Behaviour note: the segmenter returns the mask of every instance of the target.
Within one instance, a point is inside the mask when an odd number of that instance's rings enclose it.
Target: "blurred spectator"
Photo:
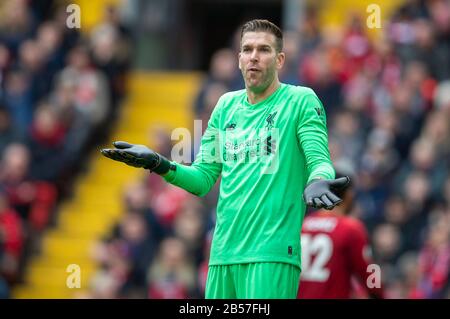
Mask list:
[[[324,105],[327,105],[327,116],[331,118],[341,105],[342,100],[341,95],[342,84],[338,80],[331,67],[331,52],[333,49],[328,50],[324,45],[323,47],[319,47],[309,52],[309,54],[304,57],[300,67],[300,77],[306,86],[308,86],[315,90]]]
[[[63,149],[63,145],[65,141],[66,130],[56,113],[49,104],[44,102],[39,105],[35,113],[29,134],[29,146],[31,153],[31,165],[30,174],[34,179],[54,182],[59,178],[67,163],[61,160],[61,154]]]
[[[36,22],[33,17],[27,0],[6,0],[1,2],[0,13],[1,13],[0,20],[0,42],[5,43],[12,52],[15,55],[21,42],[32,34]]]
[[[109,91],[105,76],[92,66],[90,57],[87,48],[80,44],[69,52],[68,62],[68,66],[63,69],[59,75],[62,82],[69,81],[75,83],[75,90],[74,101],[75,105],[81,112],[85,113],[90,120],[92,127],[96,128],[103,124],[107,115],[109,104]]]
[[[390,284],[390,298],[404,298],[416,298],[416,290],[419,278],[419,266],[417,262],[418,257],[417,253],[411,251],[403,254],[399,259],[397,266],[399,269],[397,284],[395,285]],[[404,284],[401,284],[403,280]]]
[[[6,281],[0,275],[0,299],[8,299],[9,297],[9,287]],[[2,254],[1,250],[0,252],[0,256]]]
[[[129,68],[130,50],[130,35],[129,31],[120,21],[118,10],[112,6],[107,6],[105,12],[105,20],[94,28],[90,36],[90,45],[92,52],[93,62],[98,68],[104,72],[109,82],[109,87],[113,89],[110,91],[112,100],[120,99],[123,95],[125,91],[125,70]],[[111,109],[108,117],[113,117],[115,109]]]
[[[84,151],[86,148],[91,134],[93,134],[88,115],[76,107],[74,99],[76,84],[70,81],[66,81],[62,80],[55,83],[55,88],[49,98],[49,103],[59,123],[63,127],[65,134],[64,141],[61,154],[62,160],[65,164],[67,170],[62,173],[68,173],[70,176],[64,175],[64,179],[70,178],[74,172],[69,171],[71,167],[75,171],[78,166],[82,163],[85,156]]]
[[[24,231],[20,217],[15,210],[9,207],[8,199],[3,189],[0,189],[0,279],[5,278],[10,284],[16,280],[19,273],[19,265],[25,237]]]
[[[196,267],[198,267],[203,258],[204,248],[203,250],[205,231],[204,233],[205,219],[203,215],[202,208],[199,199],[193,198],[186,201],[184,206],[175,218],[173,227],[175,235],[185,243],[188,255],[190,256]]]
[[[389,224],[381,224],[374,230],[373,235],[373,244],[374,254],[377,260],[383,263],[391,264],[396,262],[398,256],[401,243],[401,237],[398,229],[396,226]]]
[[[422,131],[421,136],[423,136],[424,140],[429,141],[434,146],[435,152],[435,157],[438,159],[443,159],[447,158],[450,153],[450,131],[449,122],[447,117],[444,111],[439,110],[430,112],[426,119]]]
[[[29,93],[31,101],[38,101],[44,97],[50,90],[51,84],[51,75],[48,73],[51,71],[46,69],[45,62],[46,57],[44,48],[42,46],[37,40],[28,39],[22,43],[19,49],[19,64],[20,68],[26,75],[29,82]]]
[[[441,110],[448,118],[450,115],[450,80],[442,82],[441,83],[437,85],[434,96],[434,103],[437,110]]]
[[[190,196],[194,196],[187,193],[179,188],[167,183],[165,183],[161,189],[152,195],[153,200],[151,206],[154,211],[159,222],[166,227],[171,227],[177,215],[180,211],[182,209],[183,203]]]
[[[431,21],[432,21],[436,36],[436,44],[434,48],[436,60],[436,65],[439,66],[435,75],[438,81],[447,80],[450,78],[450,62],[448,58],[450,55],[450,4],[444,0],[440,0],[436,1],[427,1],[428,10],[430,14]]]
[[[148,297],[152,299],[183,299],[197,297],[196,284],[196,275],[194,266],[189,259],[186,248],[181,240],[173,237],[168,237],[161,243],[158,255],[150,267],[148,273]]]
[[[0,183],[3,186],[8,197],[9,202],[25,221],[30,224],[31,228],[36,231],[41,231],[48,223],[55,204],[57,195],[55,186],[47,182],[31,179],[29,174],[30,156],[30,152],[24,145],[18,144],[12,144],[7,147],[4,153],[0,166]]]
[[[157,249],[156,244],[150,235],[144,218],[145,217],[138,213],[132,213],[128,212],[124,217],[120,225],[121,244],[121,249],[124,255],[123,258],[129,262],[129,272],[126,281],[122,287],[122,293],[139,293],[145,297],[145,285],[147,270],[154,256],[154,253]]]
[[[80,298],[105,299],[116,299],[119,293],[121,281],[117,278],[110,272],[101,269],[94,274],[92,278],[90,284],[91,288],[90,292],[86,295],[81,296]]]
[[[333,125],[330,130],[330,134],[335,142],[340,144],[341,152],[350,160],[354,163],[356,163],[360,157],[363,150],[364,144],[364,137],[361,133],[360,123],[351,111],[345,110],[338,113],[333,119]]]
[[[301,52],[299,54],[307,53],[315,48],[321,41],[322,35],[320,27],[319,11],[317,6],[310,5],[306,7],[306,13],[304,16],[303,23],[300,24],[298,32],[301,36]]]
[[[201,119],[202,129],[202,136],[206,129],[210,115],[212,112],[218,100],[221,96],[227,92],[226,86],[221,83],[217,82],[209,85],[205,90],[203,97],[203,101],[201,101],[203,106],[203,110],[197,115],[197,119]],[[195,159],[195,155],[198,153],[198,149],[193,149],[191,161],[192,163]],[[197,136],[197,141],[195,141],[199,147],[201,144],[201,136]]]
[[[299,62],[297,58],[299,55],[300,46],[297,32],[289,31],[291,32],[285,32],[283,35],[284,40],[283,49],[286,55],[284,66],[279,72],[280,80],[284,83],[295,85],[299,85],[300,82],[298,68],[299,68],[298,63]]]
[[[230,49],[225,48],[218,51],[212,56],[210,66],[210,73],[203,83],[198,93],[194,107],[195,114],[198,116],[208,107],[212,107],[204,102],[210,102],[204,98],[206,93],[211,85],[219,83],[225,87],[227,91],[241,89],[243,86],[240,75],[237,68],[237,55]]]
[[[119,97],[123,95],[123,80],[120,87],[116,82],[117,78],[123,78],[129,67],[129,55],[122,52],[130,52],[131,42],[119,44],[118,38],[108,38],[115,42],[113,47],[121,46],[120,53],[114,51],[114,56],[120,56],[120,67],[113,73],[114,81],[109,82],[107,70],[92,63],[90,49],[81,43],[87,43],[88,38],[81,35],[77,29],[66,28],[67,13],[65,4],[50,0],[39,1],[17,0],[0,1],[0,188],[2,192],[2,222],[6,223],[6,233],[1,225],[0,236],[8,235],[8,250],[13,237],[12,212],[17,212],[23,233],[21,248],[16,261],[12,262],[10,251],[6,251],[2,241],[0,250],[2,269],[6,266],[13,270],[14,276],[5,277],[3,271],[0,275],[0,296],[9,296],[10,287],[20,280],[30,255],[38,251],[40,235],[53,220],[60,199],[71,194],[70,189],[76,175],[86,162],[88,150],[108,134],[110,124],[105,119],[110,109],[117,109],[120,105]],[[104,46],[97,53],[109,50],[110,46]],[[125,30],[115,23],[113,28],[120,28],[121,35]],[[6,196],[4,207],[11,207],[3,209],[3,196]],[[101,132],[94,130],[102,128]]]
[[[148,235],[152,240],[159,244],[162,238],[166,236],[169,230],[162,225],[155,214],[154,210],[150,207],[150,203],[148,191],[144,182],[137,182],[128,186],[125,191],[124,198],[124,202],[125,206],[129,211],[141,214],[145,220],[149,234]]]
[[[0,154],[3,154],[7,146],[15,141],[20,140],[20,135],[13,122],[11,119],[10,114],[8,110],[2,106],[0,106]]]
[[[28,128],[32,120],[33,112],[32,94],[30,80],[27,76],[24,71],[17,69],[10,71],[6,77],[5,82],[4,101],[14,123],[21,135],[25,135]]]
[[[426,174],[429,184],[429,196],[437,196],[444,182],[447,170],[446,164],[438,155],[435,144],[431,140],[422,138],[415,140],[411,148],[410,155],[399,170],[396,181],[395,188],[399,189],[404,182],[407,176],[409,176],[416,170],[425,174]]]
[[[429,226],[427,237],[424,247],[421,249],[419,257],[419,281],[415,297],[422,298],[445,298],[445,292],[448,287],[449,277],[450,253],[450,222],[449,215],[442,214],[433,217]]]
[[[397,195],[393,195],[386,201],[384,213],[385,221],[390,224],[398,227],[403,240],[401,244],[400,250],[402,253],[410,250],[417,250],[421,242],[421,231],[424,226],[424,222],[426,221],[425,217],[419,214],[411,208],[415,205],[407,203],[409,198],[405,199],[403,196]]]

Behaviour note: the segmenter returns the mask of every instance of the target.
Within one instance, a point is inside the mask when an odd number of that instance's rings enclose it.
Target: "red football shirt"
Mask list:
[[[315,298],[319,299],[328,298],[350,298],[352,293],[352,278],[356,278],[362,287],[366,288],[367,292],[378,297],[382,297],[381,282],[379,267],[371,264],[371,257],[367,233],[364,225],[358,220],[351,217],[338,215],[332,212],[324,211],[318,211],[307,216],[304,221],[301,238],[302,250],[302,270],[299,289],[298,298]]]

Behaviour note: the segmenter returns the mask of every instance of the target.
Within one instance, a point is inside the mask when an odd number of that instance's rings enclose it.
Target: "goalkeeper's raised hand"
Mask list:
[[[172,167],[170,161],[163,156],[143,145],[132,144],[121,141],[117,141],[112,144],[116,147],[113,149],[102,149],[101,152],[104,156],[114,160],[119,161],[134,167],[144,168],[161,175],[167,173]]]
[[[317,179],[310,182],[305,189],[303,195],[304,200],[307,205],[316,208],[324,208],[328,210],[332,209],[342,201],[334,192],[339,192],[345,189],[350,183],[350,178],[347,176],[336,179],[331,180]]]

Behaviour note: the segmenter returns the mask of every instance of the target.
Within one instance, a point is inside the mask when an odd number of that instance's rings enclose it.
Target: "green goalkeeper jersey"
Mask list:
[[[209,265],[220,265],[260,262],[276,262],[289,263],[300,267],[300,233],[305,211],[305,205],[302,194],[306,184],[314,178],[333,179],[335,174],[329,155],[325,112],[322,104],[311,88],[281,84],[275,92],[263,101],[252,105],[248,101],[246,90],[241,90],[224,94],[219,100],[213,111],[206,130],[202,138],[200,148],[195,160],[191,166],[174,163],[177,168],[164,176],[165,180],[194,194],[202,196],[209,192],[217,180],[221,175],[220,190],[216,214],[216,224],[212,244]]]

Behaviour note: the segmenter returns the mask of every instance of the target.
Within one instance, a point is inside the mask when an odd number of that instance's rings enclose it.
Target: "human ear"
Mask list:
[[[285,53],[283,52],[281,52],[277,54],[277,69],[281,69],[283,67],[285,60]]]

